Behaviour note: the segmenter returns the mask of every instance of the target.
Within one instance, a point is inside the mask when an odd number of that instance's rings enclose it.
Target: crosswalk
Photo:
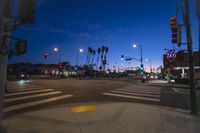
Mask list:
[[[131,86],[123,88],[111,90],[108,92],[101,93],[104,94],[102,95],[108,96],[124,98],[134,99],[139,100],[155,102],[160,102],[160,88],[155,87],[134,85],[135,86]]]
[[[28,107],[33,107],[38,105],[42,105],[48,103],[49,103],[56,101],[61,100],[72,97],[74,96],[70,94],[65,94],[61,91],[58,91],[54,89],[51,89],[43,87],[37,85],[25,84],[22,86],[15,84],[9,84],[7,89],[8,91],[4,96],[4,110],[3,108],[4,113],[8,113],[13,111],[17,111],[23,109],[30,108]]]

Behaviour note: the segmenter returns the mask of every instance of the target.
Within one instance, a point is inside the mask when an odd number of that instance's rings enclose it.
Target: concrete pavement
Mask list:
[[[171,109],[163,107],[143,104],[130,103],[116,102],[99,102],[97,103],[89,103],[67,104],[61,106],[57,106],[36,111],[25,113],[20,114],[13,117],[8,118],[3,121],[5,128],[5,133],[95,133],[146,133],[175,133],[179,132],[184,133],[199,133],[200,129],[200,116],[193,116],[186,112],[181,112]],[[76,109],[74,110],[74,106]]]
[[[189,89],[189,85],[185,84],[170,83],[166,82],[168,81],[162,80],[149,80],[147,83],[147,85],[153,86],[168,87],[176,87],[180,88]]]

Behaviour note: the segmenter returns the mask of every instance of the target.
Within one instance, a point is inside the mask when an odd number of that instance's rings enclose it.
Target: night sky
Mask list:
[[[162,54],[166,52],[163,48],[173,48],[174,45],[177,49],[185,49],[186,46],[179,48],[171,43],[170,17],[176,14],[176,0],[56,0],[38,0],[36,12],[36,20],[34,24],[25,24],[21,26],[18,26],[16,30],[11,35],[28,40],[28,54],[21,56],[16,56],[11,59],[10,63],[22,62],[35,63],[58,63],[58,53],[53,52],[53,48],[57,47],[61,49],[61,53],[62,61],[68,61],[72,64],[76,64],[76,56],[78,48],[83,48],[84,52],[79,55],[79,64],[84,64],[86,61],[87,49],[89,46],[95,49],[104,45],[109,47],[108,60],[109,66],[125,64],[125,67],[128,63],[119,59],[122,54],[129,56],[140,58],[140,48],[132,48],[133,43],[135,43],[143,46],[143,55],[145,67],[149,68],[149,62],[145,62],[145,59],[151,59],[153,68],[162,65]],[[190,0],[191,19],[194,49],[198,47],[198,23],[196,14],[195,0]],[[132,66],[136,67],[140,65],[140,62],[134,60],[130,62]],[[49,53],[48,58],[44,59],[42,53],[46,51]],[[178,15],[179,22],[182,22],[181,14]]]

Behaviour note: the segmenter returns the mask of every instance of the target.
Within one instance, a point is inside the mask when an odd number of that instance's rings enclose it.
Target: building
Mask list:
[[[169,62],[167,58],[165,53],[163,56],[163,64],[164,68],[169,70],[172,75],[177,78],[187,78],[185,79],[189,78],[189,62],[188,53],[185,51],[178,51],[176,54],[176,56],[174,60],[170,61]],[[200,52],[196,52],[198,51],[194,52],[193,53],[193,57],[195,73],[195,78],[200,78]]]
[[[30,75],[52,75],[50,76],[57,75],[61,75],[61,74],[66,76],[66,77],[71,75],[75,75],[76,73],[73,69],[73,68],[69,62],[64,62],[60,64],[36,64],[24,63],[8,64],[8,75],[16,75],[20,73],[26,73]]]

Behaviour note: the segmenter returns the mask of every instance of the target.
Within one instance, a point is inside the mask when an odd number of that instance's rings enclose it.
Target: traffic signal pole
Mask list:
[[[190,81],[190,95],[191,109],[191,113],[194,114],[198,114],[197,100],[196,97],[195,83],[194,72],[194,66],[193,57],[192,42],[191,27],[189,17],[189,2],[188,0],[184,0],[185,10],[184,18],[186,29],[187,41],[187,45],[189,57],[189,65]]]
[[[3,122],[2,124],[3,116],[3,107],[4,95],[6,83],[6,79],[7,65],[8,56],[5,52],[5,45],[3,37],[4,35],[3,29],[4,27],[4,20],[3,15],[5,0],[0,0],[0,132],[3,132]]]

